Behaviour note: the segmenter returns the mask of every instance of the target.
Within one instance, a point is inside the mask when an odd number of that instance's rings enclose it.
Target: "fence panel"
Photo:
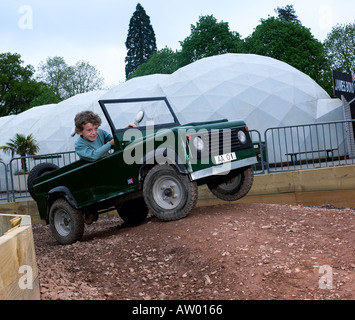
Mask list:
[[[74,152],[65,152],[63,153],[57,153],[42,155],[31,156],[15,158],[12,159],[9,164],[9,171],[10,179],[9,188],[11,189],[11,193],[12,201],[16,201],[16,199],[31,197],[29,196],[27,182],[28,174],[36,165],[44,162],[56,164],[58,167],[62,167],[78,160],[77,154]]]
[[[269,172],[274,172],[309,169],[339,165],[354,164],[355,150],[353,124],[355,124],[355,121],[342,121],[302,125],[273,128],[267,129],[265,133],[265,140],[267,152],[267,168]]]
[[[0,201],[4,201],[4,200],[8,202],[10,201],[9,193],[8,178],[8,173],[7,175],[8,168],[6,164],[4,162],[0,161]]]

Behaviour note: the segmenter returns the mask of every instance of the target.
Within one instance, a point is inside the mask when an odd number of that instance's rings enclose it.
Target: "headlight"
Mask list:
[[[198,136],[194,138],[193,141],[194,147],[197,149],[195,150],[202,151],[204,148],[204,143],[202,139],[200,139],[202,138]]]
[[[247,138],[246,134],[242,131],[238,131],[238,137],[239,141],[243,144],[246,144],[247,140]]]

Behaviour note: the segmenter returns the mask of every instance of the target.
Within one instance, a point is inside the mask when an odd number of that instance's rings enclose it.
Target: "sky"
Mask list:
[[[201,15],[212,15],[219,21],[229,22],[230,31],[236,31],[244,38],[250,35],[261,19],[265,19],[269,16],[276,16],[274,9],[292,4],[301,23],[306,27],[310,29],[315,38],[321,41],[325,40],[328,34],[336,24],[355,23],[355,0],[288,0],[284,1],[270,0],[254,0],[250,1],[232,0],[99,0],[0,0],[0,53],[10,52],[20,54],[25,65],[30,64],[37,69],[40,62],[45,62],[48,57],[60,56],[64,58],[67,64],[72,65],[81,60],[86,61],[97,68],[104,79],[107,87],[117,85],[125,81],[125,65],[124,60],[127,53],[125,42],[128,34],[129,22],[136,8],[137,3],[141,3],[151,21],[156,36],[158,51],[166,46],[174,50],[181,50],[179,41],[183,41],[191,32],[191,24],[195,25]]]

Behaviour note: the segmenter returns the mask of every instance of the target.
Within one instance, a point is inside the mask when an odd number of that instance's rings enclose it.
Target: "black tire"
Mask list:
[[[137,225],[146,219],[148,214],[149,210],[145,202],[143,197],[136,199],[127,201],[121,204],[116,206],[116,209],[119,215],[122,219],[124,222],[126,226],[132,226]]]
[[[37,165],[30,171],[30,172],[28,176],[27,183],[27,187],[30,194],[33,199],[36,200],[33,186],[34,184],[35,179],[43,175],[58,169],[59,167],[56,165],[52,163],[41,163]]]
[[[172,221],[181,219],[187,216],[196,205],[198,194],[198,188],[196,182],[191,182],[188,176],[178,173],[175,168],[169,165],[157,165],[149,171],[144,181],[143,188],[143,193],[146,204],[151,211],[153,215],[164,221]]]
[[[65,245],[72,244],[76,242],[81,240],[84,232],[84,217],[80,210],[75,209],[64,199],[60,198],[53,202],[49,212],[49,220],[50,228],[54,237],[60,244]]]
[[[224,177],[219,178],[215,181],[208,184],[208,187],[213,194],[218,198],[225,201],[236,201],[242,198],[247,195],[251,188],[253,184],[254,176],[253,170],[250,166],[248,168],[231,172],[231,173]]]

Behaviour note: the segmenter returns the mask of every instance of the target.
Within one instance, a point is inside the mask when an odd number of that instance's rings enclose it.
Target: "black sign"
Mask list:
[[[333,78],[334,92],[337,97],[341,99],[341,96],[345,96],[343,97],[348,101],[350,101],[355,98],[355,84],[353,81],[352,75],[347,74],[336,71],[333,71]]]

